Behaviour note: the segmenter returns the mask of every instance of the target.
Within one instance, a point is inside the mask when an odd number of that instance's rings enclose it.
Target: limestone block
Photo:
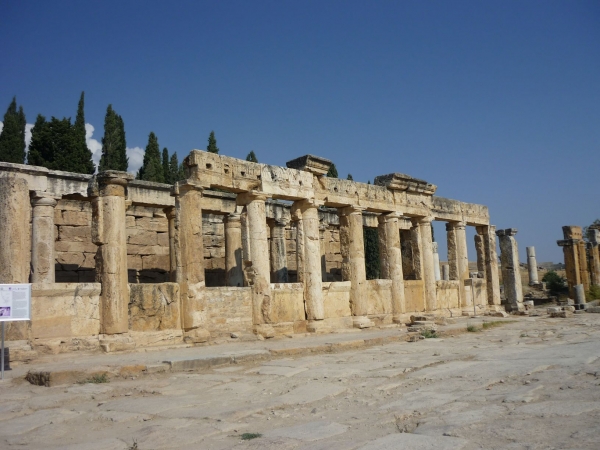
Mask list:
[[[404,283],[405,290],[406,312],[420,312],[425,310],[424,298],[423,289],[423,280],[405,280]]]
[[[162,283],[160,284],[130,284],[129,319],[129,326],[132,331],[153,331],[169,329],[180,329],[179,296],[179,285],[176,283]]]
[[[83,253],[77,252],[56,252],[56,261],[63,265],[70,265],[79,267],[84,263],[85,257]]]
[[[169,244],[169,233],[164,233],[160,232],[158,233],[157,234],[157,244],[160,246],[166,247],[168,250]]]
[[[142,258],[142,266],[144,270],[159,270],[170,271],[170,259],[168,255],[143,255]]]
[[[62,241],[91,242],[91,226],[59,226],[58,228],[59,230],[58,239]]]
[[[392,285],[392,280],[376,279],[374,280],[366,280],[366,291],[368,298],[368,315],[385,314],[390,314],[393,312],[392,307],[391,289]]]
[[[129,229],[134,229],[136,226],[136,221],[135,216],[131,215],[126,215],[126,227]]]
[[[55,224],[58,225],[85,226],[90,226],[92,218],[91,211],[78,211],[66,210],[62,211],[58,210],[55,210]]]
[[[128,208],[126,213],[129,217],[129,215],[136,217],[148,217],[150,218],[154,216],[154,213],[155,209],[150,207],[143,206],[137,205],[133,205]]]
[[[351,316],[350,303],[350,296],[351,282],[348,281],[344,282],[323,282],[323,297],[325,317],[326,319],[330,319]]]
[[[572,312],[576,311],[574,306],[564,306],[562,307],[563,311]]]
[[[547,313],[550,314],[558,312],[559,312],[563,309],[560,307],[548,307],[547,309]]]
[[[282,284],[272,284],[271,295],[271,318],[273,323],[288,322],[292,322],[305,319],[303,295],[303,285],[299,283]]]
[[[155,255],[160,256],[169,255],[169,248],[167,247],[156,245],[143,245],[127,244],[127,251],[128,255]]]
[[[61,240],[55,242],[55,252],[65,252],[78,253],[76,252],[85,253],[95,253],[97,249],[96,245],[90,242],[74,241],[59,241]]]
[[[92,210],[91,203],[88,201],[72,200],[62,199],[57,202],[56,211],[58,213],[62,211],[87,212],[91,215]]]
[[[133,229],[127,229],[127,244],[146,245],[144,246],[153,245],[158,245],[157,234],[158,233],[154,232],[145,230]]]
[[[568,315],[567,311],[557,311],[559,312],[554,312],[550,313],[550,317],[553,318],[567,318],[568,316]]]
[[[128,254],[127,257],[127,265],[128,269],[138,270],[142,270],[143,268],[142,261],[142,257],[139,255],[134,255]]]
[[[160,218],[154,217],[150,218],[146,217],[136,218],[135,223],[136,228],[149,231],[162,232],[168,232],[168,222],[166,218]]]

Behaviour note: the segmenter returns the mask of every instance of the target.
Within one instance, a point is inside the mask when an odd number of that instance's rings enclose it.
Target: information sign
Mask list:
[[[31,318],[31,284],[0,284],[0,322],[30,320]]]

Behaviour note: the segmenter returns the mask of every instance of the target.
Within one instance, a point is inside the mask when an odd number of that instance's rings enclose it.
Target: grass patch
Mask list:
[[[422,336],[427,339],[428,338],[438,338],[439,336],[436,332],[436,331],[428,329],[426,329],[421,331],[421,336]]]
[[[244,433],[241,435],[241,439],[244,440],[251,440],[257,438],[262,437],[262,434],[260,433]]]
[[[91,383],[96,384],[109,383],[109,379],[106,373],[102,373],[104,374],[97,374],[85,380],[77,382],[79,383],[77,384],[86,384]]]
[[[512,323],[516,321],[512,320],[509,320],[511,321],[497,321],[483,322],[482,327],[484,328],[482,329],[487,329],[496,327],[504,325],[508,323]]]
[[[479,330],[475,325],[469,324],[468,324],[466,329],[468,333],[469,332],[478,332]]]

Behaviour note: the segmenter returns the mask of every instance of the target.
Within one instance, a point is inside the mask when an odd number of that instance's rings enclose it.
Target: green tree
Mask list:
[[[379,278],[380,270],[379,244],[377,228],[365,227],[364,226],[363,231],[364,246],[365,258],[366,278],[370,280]]]
[[[163,182],[165,183],[172,184],[170,173],[170,168],[169,153],[167,147],[163,148],[162,156],[163,178]]]
[[[208,140],[207,152],[209,152],[217,154],[219,153],[219,149],[217,146],[217,140],[216,140],[214,131],[211,131]]]
[[[52,149],[49,124],[43,115],[38,114],[35,124],[31,131],[32,135],[28,155],[28,164],[31,165],[46,167],[53,161]]]
[[[545,282],[548,289],[555,294],[565,293],[567,290],[566,278],[562,277],[552,270],[550,270],[543,276],[542,281]]]
[[[0,161],[20,164],[24,164],[25,160],[25,134],[26,120],[22,105],[17,109],[16,97],[14,97],[4,116],[2,132],[0,134]]]
[[[126,143],[124,127],[124,123],[121,117],[113,109],[111,104],[108,104],[104,125],[104,136],[102,139],[102,154],[99,165],[99,171],[112,170],[127,171],[128,167],[128,158],[126,152]]]
[[[146,147],[142,167],[138,170],[137,179],[162,183],[164,182],[164,174],[159,146],[157,138],[154,132],[150,132],[148,140],[148,143]]]
[[[76,119],[70,131],[72,135],[71,141],[72,148],[61,147],[61,151],[66,152],[58,157],[56,161],[61,161],[59,170],[63,170],[73,172],[87,174],[94,174],[95,168],[92,158],[92,154],[87,146],[86,139],[84,108],[84,92],[82,92],[79,101]],[[66,142],[66,136],[62,140]]]
[[[167,181],[169,184],[173,184],[178,181],[184,179],[183,172],[180,172],[180,165],[178,161],[178,157],[176,151],[170,156],[169,167],[169,180]]]
[[[338,178],[338,173],[335,164],[332,163],[326,175],[327,177]]]
[[[255,162],[253,163],[258,163],[258,161],[255,154],[253,150],[251,151],[250,151],[246,158],[246,161]]]
[[[353,178],[351,174],[349,173],[347,177],[347,180],[353,181]]]

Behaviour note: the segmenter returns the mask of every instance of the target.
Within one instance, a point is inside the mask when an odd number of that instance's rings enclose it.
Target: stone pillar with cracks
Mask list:
[[[529,286],[531,286],[539,284],[538,271],[536,258],[535,251],[535,247],[526,247],[527,260],[528,268],[529,282]]]
[[[424,217],[413,219],[413,223],[418,224],[421,243],[422,272],[423,278],[425,309],[427,311],[435,311],[437,308],[437,287],[435,277],[432,239],[431,224],[433,218],[429,217]]]
[[[324,308],[322,286],[321,253],[318,208],[319,204],[313,200],[295,201],[292,207],[294,217],[301,217],[304,255],[304,293],[306,316],[308,321],[307,330],[311,332],[317,332],[322,324],[318,323],[324,319]]]
[[[101,172],[91,179],[88,191],[89,196],[93,198],[92,205],[92,240],[98,247],[96,255],[96,271],[97,280],[101,283],[100,306],[100,325],[101,333],[109,335],[127,333],[129,328],[128,312],[129,292],[127,266],[126,200],[128,183],[133,179],[133,175],[126,172],[114,171],[110,170]]]
[[[55,230],[54,223],[55,207],[59,198],[51,195],[45,192],[34,191],[31,196],[32,214],[32,241],[31,264],[32,274],[31,279],[32,283],[55,283]]]
[[[350,297],[350,303],[353,320],[353,326],[357,328],[367,328],[373,325],[372,321],[367,317],[368,311],[368,302],[366,284],[366,273],[364,247],[363,231],[362,208],[353,206],[349,206],[339,210],[340,218],[340,245],[342,260],[342,280],[351,282]]]
[[[406,304],[405,297],[401,247],[400,243],[399,222],[400,214],[396,212],[382,214],[378,217],[379,223],[379,242],[381,265],[381,278],[392,280],[391,294],[392,300],[392,319],[394,323],[402,323],[401,317],[406,311]]]
[[[175,207],[169,207],[164,210],[167,217],[168,223],[169,249],[170,265],[169,278],[170,282],[181,282],[178,278],[178,274],[177,267],[181,265],[177,263],[177,259],[178,253],[176,247],[177,234],[176,217],[177,216]]]
[[[252,191],[237,195],[238,204],[245,205],[249,231],[248,238],[251,257],[251,263],[244,270],[252,290],[252,298],[253,326],[255,333],[265,337],[274,337],[274,331],[271,325],[271,298],[269,252],[269,244],[267,234],[267,228],[265,202],[268,197],[264,192]]]
[[[496,235],[498,236],[500,241],[501,257],[502,276],[506,301],[506,308],[508,312],[513,311],[524,311],[522,286],[520,272],[520,265],[517,242],[514,236],[517,234],[517,229],[513,228],[501,230],[496,231]]]
[[[475,227],[478,235],[482,236],[484,246],[485,258],[485,274],[487,293],[488,305],[492,305],[499,307],[501,303],[499,280],[498,265],[496,231],[495,226],[491,225],[481,226]]]
[[[449,222],[446,227],[448,232],[448,254],[450,269],[450,279],[459,280],[460,284],[459,290],[461,302],[461,306],[467,312],[472,312],[472,301],[471,296],[467,294],[466,290],[465,281],[469,279],[468,255],[466,233],[466,224],[463,222]]]
[[[589,248],[590,260],[590,268],[591,284],[596,286],[600,286],[600,254],[599,250],[600,240],[600,230],[595,228],[589,228],[588,231]]]

